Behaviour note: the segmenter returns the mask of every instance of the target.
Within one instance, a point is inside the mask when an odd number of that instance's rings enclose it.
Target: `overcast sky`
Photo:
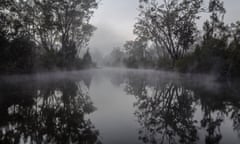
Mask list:
[[[134,39],[133,30],[133,26],[136,21],[136,19],[138,15],[138,0],[101,0],[99,7],[95,12],[93,18],[92,16],[91,22],[93,25],[97,27],[97,29],[94,33],[93,37],[91,38],[89,46],[92,52],[93,51],[98,50],[100,51],[105,55],[109,53],[114,47],[121,47],[124,43],[125,41]],[[225,6],[227,13],[225,17],[225,21],[229,23],[229,22],[233,22],[237,20],[240,20],[240,0],[224,0]]]

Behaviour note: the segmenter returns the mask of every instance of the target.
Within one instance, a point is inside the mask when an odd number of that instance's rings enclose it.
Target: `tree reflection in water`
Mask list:
[[[206,144],[218,144],[222,139],[221,126],[225,119],[226,118],[230,118],[233,122],[233,129],[238,132],[240,131],[240,120],[239,116],[240,112],[240,98],[237,96],[233,96],[229,90],[226,87],[221,89],[216,93],[211,91],[205,90],[201,87],[187,83],[172,81],[173,82],[156,80],[154,82],[145,77],[137,77],[131,74],[127,77],[125,90],[127,93],[135,96],[137,100],[134,106],[137,108],[135,114],[138,119],[138,121],[142,128],[139,131],[139,139],[145,143],[160,144],[167,144],[182,143],[187,144],[198,143],[200,138],[198,133],[203,133],[205,136],[204,140]],[[199,109],[203,113],[200,118],[196,118],[196,114]]]
[[[86,81],[76,82],[69,80],[61,80],[44,83],[32,84],[2,84],[0,87],[0,113],[1,117],[0,122],[0,143],[64,143],[62,144],[71,143],[81,143],[88,144],[101,143],[98,139],[99,134],[90,120],[85,118],[85,115],[93,112],[96,108],[94,107],[88,94],[89,79]]]
[[[141,96],[137,95],[136,96],[138,100],[135,105],[138,109],[135,114],[138,118],[139,123],[143,126],[143,129],[139,131],[140,135],[140,139],[146,143],[167,143],[165,142],[173,143],[177,143],[176,138],[178,136],[181,143],[192,143],[197,140],[197,130],[195,125],[195,122],[193,118],[195,110],[192,105],[194,100],[193,97],[193,92],[185,89],[181,87],[178,87],[172,83],[170,83],[160,90],[159,87],[153,88],[151,96],[146,95],[148,94],[147,87],[139,89],[145,89],[145,93],[144,91]],[[130,93],[135,93],[132,91],[127,91]]]
[[[235,133],[240,135],[240,92],[234,92],[226,85],[222,84],[216,89],[210,85],[201,84],[191,80],[179,79],[176,77],[159,74],[159,75],[147,72],[143,73],[130,71],[117,73],[107,74],[107,77],[114,78],[110,80],[116,87],[120,88],[124,87],[125,92],[136,97],[134,105],[135,109],[135,116],[140,124],[139,135],[140,141],[149,144],[172,144],[176,143],[189,144],[218,144],[227,142],[236,136],[228,136]],[[36,80],[27,80],[27,82],[0,82],[0,143],[62,143],[99,144],[99,133],[91,122],[86,116],[96,110],[92,103],[88,93],[91,82],[91,78],[86,76],[84,72],[84,77],[79,79],[77,75],[68,76],[66,79],[60,78],[42,81]],[[104,135],[104,138],[111,139],[115,139],[125,137],[128,133],[122,136],[117,134],[108,135]],[[107,100],[102,97],[98,97],[104,105]],[[112,116],[120,114],[113,111]],[[103,120],[108,119],[105,116]],[[238,139],[233,140],[235,143]]]

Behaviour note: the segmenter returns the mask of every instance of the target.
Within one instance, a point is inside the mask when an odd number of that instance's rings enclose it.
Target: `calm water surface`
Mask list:
[[[35,143],[39,144],[52,143],[68,144],[69,143],[92,144],[179,144],[240,144],[240,87],[238,84],[226,83],[225,84],[216,82],[212,76],[194,75],[194,76],[148,70],[101,69],[97,70],[89,70],[78,72],[52,73],[27,76],[10,76],[0,78],[0,143],[12,143],[29,144]]]

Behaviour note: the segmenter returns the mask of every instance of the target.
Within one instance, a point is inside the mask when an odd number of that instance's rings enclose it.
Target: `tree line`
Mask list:
[[[2,0],[0,4],[0,73],[25,73],[37,71],[55,70],[56,69],[65,70],[78,69],[92,66],[91,55],[89,59],[89,52],[87,51],[84,57],[80,58],[82,51],[82,49],[86,47],[93,32],[96,28],[88,22],[98,5],[97,0],[50,0],[52,1],[44,0]]]
[[[146,67],[170,70],[175,70],[183,72],[206,73],[213,73],[225,77],[235,77],[240,75],[240,59],[239,55],[240,51],[240,21],[236,21],[235,23],[229,24],[224,23],[224,17],[226,13],[223,2],[219,0],[210,0],[206,1],[200,0],[162,0],[164,1],[156,0],[139,0],[139,15],[134,27],[134,34],[136,35],[136,39],[132,41],[127,41],[124,46],[120,49],[124,56],[122,59],[121,63],[128,67],[139,68],[146,68]],[[203,24],[203,29],[201,30],[197,24],[202,14],[206,14],[210,16]],[[206,3],[208,4],[206,8]]]

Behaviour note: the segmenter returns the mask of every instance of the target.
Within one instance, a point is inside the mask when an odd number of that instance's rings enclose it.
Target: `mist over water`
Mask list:
[[[230,1],[218,0],[138,0],[134,1],[124,0],[119,1],[107,0],[0,0],[0,144],[126,144],[239,144],[240,136],[240,22],[237,18],[238,4]]]
[[[143,143],[152,144],[161,143],[165,144],[174,143],[195,143],[200,144],[225,143],[238,144],[240,137],[240,121],[239,117],[240,103],[239,90],[233,91],[227,84],[217,82],[213,76],[205,75],[190,75],[160,71],[149,70],[119,69],[105,68],[80,71],[10,76],[1,77],[0,90],[0,143],[12,143],[74,143],[135,144]]]

